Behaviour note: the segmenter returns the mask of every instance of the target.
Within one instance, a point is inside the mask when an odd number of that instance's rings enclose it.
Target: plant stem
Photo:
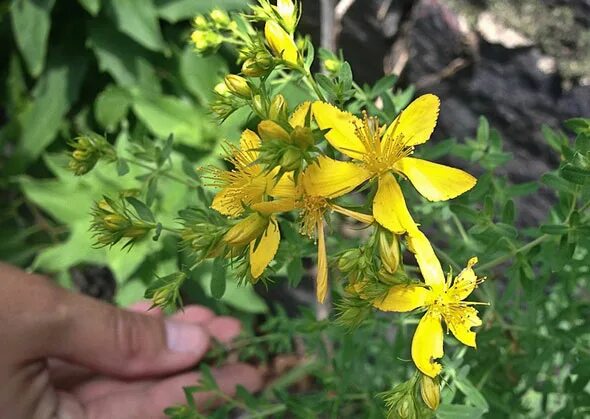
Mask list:
[[[484,270],[489,269],[498,265],[510,259],[518,254],[526,251],[532,248],[546,240],[552,236],[548,234],[543,234],[530,242],[518,248],[507,254],[501,256],[489,262],[479,266],[478,270]]]
[[[157,172],[163,176],[176,181],[187,186],[188,187],[194,189],[199,188],[197,187],[201,186],[193,182],[190,182],[186,180],[168,172],[164,172],[160,171],[160,169],[152,167],[144,163],[135,160],[125,159],[129,163],[143,168],[153,172]]]

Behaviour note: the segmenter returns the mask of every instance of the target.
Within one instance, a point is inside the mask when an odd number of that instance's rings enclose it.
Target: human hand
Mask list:
[[[182,371],[196,364],[207,352],[211,338],[224,342],[230,342],[240,332],[240,324],[235,318],[218,317],[205,307],[190,306],[180,313],[165,319],[159,311],[152,311],[148,314],[119,309],[103,302],[56,287],[44,277],[28,274],[0,262],[0,419],[103,419],[161,418],[165,407],[186,402],[182,386],[196,385],[200,373]],[[262,387],[261,375],[252,367],[239,362],[211,370],[221,389],[231,395],[239,384],[253,392]],[[207,393],[199,393],[195,396],[198,406],[214,401]],[[147,308],[146,304],[134,308],[142,310]]]

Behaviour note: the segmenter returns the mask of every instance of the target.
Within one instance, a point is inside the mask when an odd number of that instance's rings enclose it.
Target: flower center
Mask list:
[[[355,132],[366,150],[363,157],[364,164],[371,173],[378,175],[393,170],[394,164],[402,158],[410,155],[413,151],[413,146],[406,146],[406,142],[402,133],[395,135],[395,130],[386,137],[382,138],[385,127],[380,127],[378,118],[374,117],[369,117],[366,112],[363,112],[363,118],[360,124],[356,125]]]
[[[315,229],[318,223],[323,221],[323,216],[328,206],[327,200],[324,197],[304,195],[302,198],[300,203],[301,207],[301,225],[300,230],[301,234],[307,235],[309,237],[313,237],[315,234]]]

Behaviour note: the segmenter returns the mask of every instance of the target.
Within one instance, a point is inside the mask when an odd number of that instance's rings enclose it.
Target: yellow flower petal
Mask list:
[[[226,216],[235,217],[240,215],[244,210],[244,208],[239,200],[236,200],[236,192],[230,188],[224,188],[215,195],[212,202],[211,208]]]
[[[402,142],[407,146],[411,146],[421,144],[428,141],[436,125],[440,105],[440,101],[437,96],[430,94],[425,94],[414,100],[392,123],[385,132],[383,140],[384,144],[390,141],[398,141]]]
[[[271,219],[264,233],[256,246],[256,241],[252,241],[250,244],[250,269],[252,277],[256,279],[261,275],[273,259],[278,249],[280,240],[280,234],[277,222],[273,219]]]
[[[311,106],[311,102],[307,101],[300,104],[293,112],[289,118],[289,124],[294,128],[298,126],[304,126],[306,117],[307,116]]]
[[[340,206],[335,204],[330,204],[330,208],[336,212],[354,219],[360,222],[367,224],[372,224],[374,221],[374,217],[370,215],[357,212]]]
[[[417,368],[424,374],[433,378],[439,374],[442,369],[442,365],[434,361],[440,358],[444,355],[443,348],[443,341],[444,339],[440,316],[427,311],[420,321],[413,337],[411,351],[413,360]]]
[[[261,141],[258,135],[252,130],[247,129],[243,131],[240,140],[240,149],[243,151],[248,163],[253,163],[258,157],[258,153],[257,149],[261,146]]]
[[[369,178],[370,174],[363,166],[350,162],[337,161],[325,156],[320,156],[315,163],[307,168],[302,179],[303,186],[307,194],[314,196],[320,196],[328,198],[332,198],[340,196],[350,192]]]
[[[235,246],[242,246],[248,244],[260,236],[261,233],[267,229],[268,219],[256,213],[253,213],[230,228],[224,236],[224,241],[229,244]]]
[[[407,176],[417,190],[421,194],[430,201],[440,201],[454,198],[469,190],[476,184],[477,180],[470,174],[459,169],[415,158],[406,157],[395,163],[395,168]]]
[[[460,272],[455,279],[452,286],[448,289],[447,294],[449,300],[456,301],[464,300],[474,289],[477,283],[477,277],[472,268],[477,262],[477,258],[475,257],[469,260],[467,267]]]
[[[424,306],[432,291],[422,286],[414,285],[397,285],[392,287],[391,287],[386,296],[382,300],[373,302],[373,306],[382,311],[407,312],[420,307]]]
[[[296,202],[293,198],[283,198],[270,201],[265,201],[256,203],[251,206],[252,209],[264,215],[270,215],[275,213],[279,213],[291,211],[297,207]]]
[[[317,223],[318,245],[318,258],[316,284],[316,294],[318,302],[323,303],[327,294],[328,286],[328,270],[326,248],[325,242],[323,220]]]
[[[389,172],[379,177],[378,189],[373,201],[373,215],[379,224],[396,234],[403,234],[409,232],[417,231],[417,227],[408,210],[400,187],[396,180]]]
[[[473,327],[479,326],[483,323],[478,316],[478,312],[475,308],[468,306],[456,306],[443,313],[443,316],[447,325],[455,337],[462,343],[471,347],[476,347],[476,333],[470,330]]]
[[[298,65],[298,49],[292,37],[281,27],[279,23],[273,20],[268,20],[265,25],[265,37],[269,45],[275,56],[281,58],[288,63],[295,65]]]
[[[443,291],[445,279],[441,264],[433,250],[432,246],[424,234],[421,231],[417,230],[408,235],[407,242],[410,251],[414,253],[424,279],[425,283],[431,287],[435,293],[439,293]]]
[[[351,114],[343,111],[327,103],[321,102],[314,102],[312,105],[313,115],[320,129],[331,129],[324,135],[332,146],[344,154],[352,158],[362,160],[366,150],[356,133],[356,127],[363,124],[358,118]]]

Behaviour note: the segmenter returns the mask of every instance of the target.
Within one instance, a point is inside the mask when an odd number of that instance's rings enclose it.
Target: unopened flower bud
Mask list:
[[[222,27],[226,27],[229,25],[230,21],[229,15],[224,11],[217,9],[215,9],[210,12],[210,16],[214,23],[215,22],[218,26]]]
[[[253,109],[258,115],[262,116],[267,114],[267,110],[264,101],[260,95],[255,95],[252,99],[252,105],[251,105]]]
[[[328,71],[332,73],[338,73],[340,70],[342,64],[339,60],[333,59],[325,59],[323,63],[324,68]]]
[[[351,249],[344,252],[340,257],[338,261],[338,268],[341,272],[346,273],[350,271],[356,267],[358,262],[362,257],[361,251],[358,249]]]
[[[214,92],[221,96],[226,97],[230,95],[230,92],[225,82],[220,82],[216,84],[214,88]]]
[[[379,255],[384,268],[390,273],[395,273],[399,267],[400,257],[400,248],[397,237],[396,235],[388,231],[380,230],[379,233],[379,239],[378,243],[379,247]]]
[[[290,136],[288,132],[278,124],[276,122],[269,120],[262,120],[258,125],[258,133],[260,137],[263,141],[280,140],[286,142],[290,142]]]
[[[208,29],[209,24],[208,24],[207,20],[204,16],[200,15],[198,15],[194,18],[193,22],[196,29],[204,30]]]
[[[302,156],[301,151],[293,147],[289,147],[282,156],[280,160],[280,165],[286,172],[292,171],[296,171],[302,167]]]
[[[235,246],[242,246],[248,244],[262,234],[268,225],[268,219],[256,213],[250,215],[238,223],[228,230],[224,237],[224,241],[230,245]]]
[[[299,56],[297,47],[291,36],[275,21],[267,21],[265,28],[265,37],[275,57],[279,58],[292,65],[298,65],[298,58]]]
[[[299,147],[300,149],[305,150],[314,144],[314,138],[312,132],[310,128],[301,126],[296,126],[291,134],[291,142],[295,145]]]
[[[269,119],[276,121],[282,121],[287,119],[287,104],[285,99],[283,95],[279,94],[272,99],[269,110]]]
[[[217,48],[223,40],[221,36],[217,33],[207,30],[202,30],[196,29],[191,35],[191,39],[197,51],[202,53],[207,51],[213,49]]]
[[[283,24],[289,33],[293,33],[297,24],[298,17],[296,8],[294,2],[291,0],[277,0],[277,10]]]
[[[240,76],[232,74],[230,74],[225,77],[224,82],[228,90],[235,95],[248,100],[251,96],[252,91],[251,90],[246,79]]]
[[[422,398],[424,402],[430,409],[435,410],[437,409],[440,403],[440,386],[438,382],[434,379],[426,375],[422,374],[420,385],[420,391]]]

